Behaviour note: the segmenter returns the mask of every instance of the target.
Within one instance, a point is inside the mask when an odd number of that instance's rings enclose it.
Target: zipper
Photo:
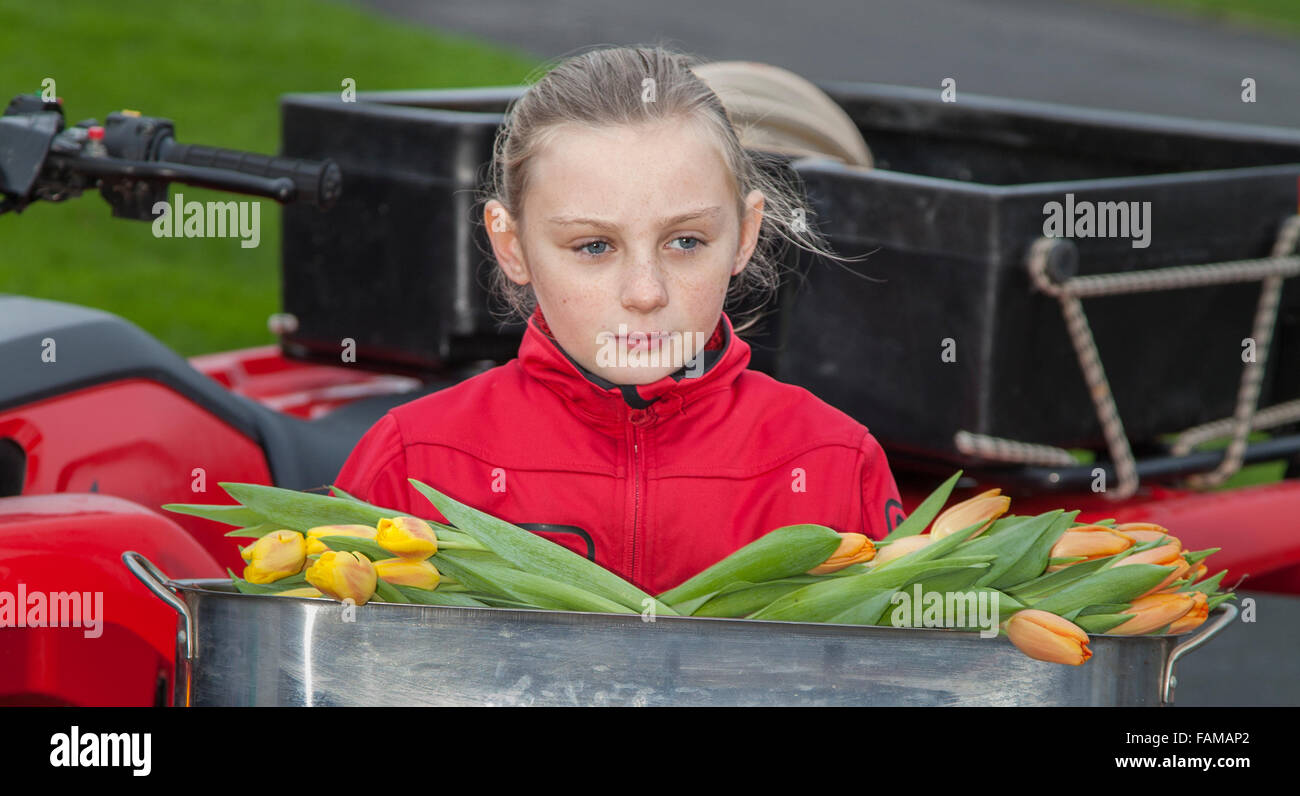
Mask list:
[[[634,425],[633,432],[633,475],[634,497],[634,507],[632,533],[632,565],[631,574],[634,579],[637,574],[636,568],[637,564],[637,543],[639,518],[640,480],[639,455],[639,430]]]

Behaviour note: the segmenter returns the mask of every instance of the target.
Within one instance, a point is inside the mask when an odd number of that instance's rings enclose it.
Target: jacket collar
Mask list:
[[[723,313],[705,349],[699,354],[704,368],[698,375],[691,376],[699,364],[694,362],[652,383],[641,385],[617,385],[585,369],[566,352],[552,336],[538,306],[529,319],[518,357],[524,372],[541,382],[561,397],[571,409],[597,424],[607,427],[629,422],[647,424],[684,412],[686,407],[708,393],[729,388],[751,361],[750,345],[735,335],[729,316]]]

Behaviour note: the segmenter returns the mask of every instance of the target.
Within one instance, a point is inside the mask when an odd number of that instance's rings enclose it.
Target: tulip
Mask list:
[[[873,561],[873,566],[879,566],[892,560],[924,547],[934,541],[930,535],[914,535],[900,538],[881,548]]]
[[[811,575],[823,575],[839,571],[851,565],[868,561],[875,557],[876,551],[874,545],[870,539],[863,534],[855,533],[840,533],[841,540],[838,548],[824,563],[807,572]]]
[[[1089,525],[1072,528],[1066,531],[1051,549],[1050,558],[1083,557],[1083,560],[1091,560],[1117,554],[1133,546],[1134,542],[1125,535],[1113,531],[1105,526],[1095,525]],[[1070,564],[1049,566],[1048,571],[1056,571]]]
[[[385,550],[399,557],[417,560],[424,560],[437,553],[437,538],[432,528],[422,519],[406,516],[380,519],[377,528],[376,542]]]
[[[261,584],[270,583],[301,572],[306,560],[306,545],[302,535],[293,530],[278,530],[261,537],[246,549],[247,554],[245,558],[250,564],[244,569],[243,578],[250,583]]]
[[[1157,524],[1146,522],[1133,522],[1114,525],[1113,530],[1128,534],[1132,532],[1151,532],[1163,535],[1168,533],[1169,530]]]
[[[995,488],[961,502],[947,509],[936,518],[930,527],[930,536],[935,540],[980,523],[984,523],[970,538],[980,535],[999,517],[1007,511],[1010,505],[1010,497],[1000,496],[1001,490]]]
[[[305,571],[307,581],[324,594],[340,601],[351,599],[356,605],[363,605],[373,596],[377,582],[377,574],[371,561],[363,555],[347,552],[327,551]]]
[[[1208,617],[1208,607],[1207,596],[1198,590],[1190,594],[1193,599],[1192,608],[1180,618],[1171,623],[1168,633],[1172,635],[1179,634],[1192,630],[1204,623]]]
[[[397,557],[374,562],[374,567],[378,577],[390,584],[408,586],[429,590],[436,589],[441,579],[440,574],[433,564],[426,560],[414,560]]]
[[[1016,613],[1006,624],[1007,634],[1013,644],[1024,654],[1037,660],[1070,665],[1081,665],[1092,656],[1087,633],[1073,623],[1055,614],[1037,609],[1026,609]]]
[[[1121,613],[1133,615],[1130,619],[1109,631],[1113,634],[1124,635],[1139,635],[1149,633],[1157,629],[1170,624],[1184,616],[1191,610],[1194,604],[1194,597],[1183,593],[1162,593],[1147,595],[1134,600],[1129,608]]]
[[[323,596],[321,592],[317,589],[312,587],[301,587],[273,593],[277,596],[299,597],[318,598]]]
[[[320,539],[327,536],[345,536],[375,540],[378,530],[374,527],[362,525],[342,524],[344,525],[326,525],[313,527],[307,531],[307,555],[313,555],[320,554],[329,549]]]
[[[1176,569],[1168,575],[1159,585],[1139,596],[1146,597],[1162,590],[1175,580],[1184,577],[1190,568],[1187,562],[1181,555],[1181,546],[1178,540],[1171,538],[1170,543],[1128,556],[1115,563],[1115,567],[1134,564],[1153,564],[1163,566],[1172,566]]]

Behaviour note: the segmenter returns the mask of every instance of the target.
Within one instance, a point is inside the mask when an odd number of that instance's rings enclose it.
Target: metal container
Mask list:
[[[1195,634],[1178,636],[1092,636],[1093,657],[1085,666],[1071,667],[1028,659],[1006,640],[960,631],[685,617],[656,617],[550,611],[373,604],[352,608],[331,600],[239,594],[228,580],[169,580],[139,553],[125,553],[125,564],[152,592],[180,613],[174,704],[191,706],[538,705],[734,706],[847,705],[1158,705],[1172,703],[1175,661],[1232,622],[1237,608],[1227,603]]]

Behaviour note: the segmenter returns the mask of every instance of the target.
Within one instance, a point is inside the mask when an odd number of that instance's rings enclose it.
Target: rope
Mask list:
[[[1300,240],[1300,215],[1289,217],[1280,230],[1271,257],[1165,268],[1130,273],[1073,277],[1057,283],[1047,273],[1048,254],[1060,242],[1053,238],[1039,238],[1031,248],[1027,267],[1036,288],[1059,299],[1066,325],[1097,413],[1119,482],[1106,496],[1116,500],[1130,497],[1138,490],[1137,466],[1080,299],[1085,298],[1263,280],[1253,328],[1257,354],[1255,362],[1246,363],[1231,424],[1233,434],[1226,455],[1214,472],[1190,480],[1195,487],[1219,485],[1241,467],[1258,399],[1284,278],[1300,274],[1300,256],[1291,256]]]
[[[1171,450],[1172,454],[1176,456],[1188,455],[1198,444],[1228,436],[1232,433],[1236,417],[1230,417],[1191,428],[1180,433]],[[1256,412],[1251,423],[1251,431],[1272,428],[1300,421],[1300,398],[1270,407]]]
[[[960,453],[989,460],[1049,466],[1074,466],[1078,463],[1074,456],[1064,449],[1046,445],[1028,443],[960,430],[954,435],[954,444]]]

